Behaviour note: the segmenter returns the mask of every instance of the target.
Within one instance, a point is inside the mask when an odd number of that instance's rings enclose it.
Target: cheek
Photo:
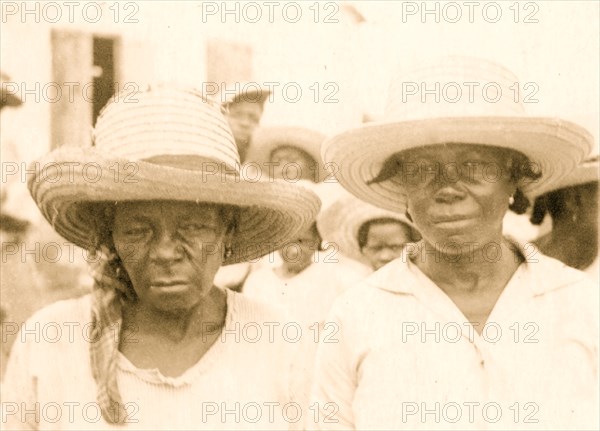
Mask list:
[[[130,263],[139,261],[144,254],[144,244],[139,242],[126,241],[117,237],[113,237],[114,246],[116,251],[120,258],[122,262],[126,262]]]
[[[407,210],[410,214],[413,221],[419,227],[419,223],[425,221],[426,219],[427,210],[429,206],[429,200],[421,197],[423,195],[415,194],[406,196],[413,196],[411,197],[407,197]]]
[[[491,219],[502,219],[508,209],[509,199],[511,192],[508,186],[499,184],[497,185],[491,185],[487,187],[479,193],[474,195],[482,211],[484,218]]]
[[[199,271],[203,271],[210,268],[218,268],[222,263],[222,244],[212,243],[207,244],[189,245],[184,246],[185,253],[192,267]]]

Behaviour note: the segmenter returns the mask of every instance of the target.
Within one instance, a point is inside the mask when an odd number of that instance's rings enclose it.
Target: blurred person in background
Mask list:
[[[535,225],[540,225],[548,214],[552,221],[551,231],[535,240],[535,244],[543,254],[559,260],[567,265],[585,271],[597,283],[600,277],[599,273],[600,269],[598,255],[599,234],[598,229],[598,189],[599,167],[598,157],[584,161],[574,172],[553,186],[552,190],[534,198],[531,222]]]
[[[137,103],[109,102],[95,123],[93,148],[62,147],[48,154],[39,162],[75,165],[72,177],[48,178],[43,172],[29,179],[30,192],[42,213],[67,240],[103,256],[103,277],[98,277],[92,294],[55,303],[36,313],[26,324],[30,329],[51,324],[61,327],[75,324],[72,334],[54,339],[28,337],[13,346],[3,387],[3,401],[31,411],[51,403],[61,406],[76,402],[75,413],[56,416],[17,413],[6,416],[8,429],[287,429],[281,409],[289,401],[290,344],[278,339],[242,337],[239,331],[246,326],[287,321],[279,310],[213,284],[218,267],[259,257],[291,240],[309,227],[319,208],[319,200],[311,191],[281,183],[239,181],[239,157],[233,138],[219,105],[205,99],[198,91],[155,85],[136,94]],[[230,412],[240,405],[274,403],[273,414],[264,413],[256,420],[236,415],[208,414],[203,403],[208,402]],[[137,163],[136,181],[128,184],[115,183],[108,171],[117,164],[122,171],[128,163]],[[93,160],[104,172],[93,188],[86,186],[82,168]],[[96,422],[89,421],[77,406],[96,405],[102,414]],[[208,159],[228,171],[210,175],[203,170]]]
[[[317,356],[313,400],[321,408],[318,429],[598,429],[598,289],[585,274],[541,254],[533,255],[503,235],[503,221],[512,197],[519,189],[525,194],[543,192],[581,163],[593,147],[593,136],[582,127],[562,119],[528,117],[522,104],[512,100],[508,87],[519,80],[509,70],[488,61],[457,56],[398,73],[390,85],[385,120],[343,132],[323,143],[323,161],[338,164],[337,180],[350,192],[371,204],[410,216],[423,239],[413,247],[405,247],[403,255],[375,272],[359,285],[346,290],[334,303],[328,319],[338,325],[337,343],[320,343]],[[422,82],[422,88],[443,88],[447,83],[468,82],[479,84],[495,82],[506,96],[493,103],[482,97],[427,102],[417,95],[407,101],[402,92],[404,82]],[[516,405],[534,407],[530,421],[517,420],[507,412]],[[491,422],[483,406],[492,403],[503,411]]]
[[[269,89],[260,87],[255,83],[237,83],[240,87],[240,91],[232,93],[222,91],[219,96],[229,125],[233,134],[240,157],[240,163],[244,164],[247,160],[247,154],[253,140],[253,136],[260,123],[264,110],[264,106],[271,93]],[[215,277],[215,282],[218,286],[228,288],[239,292],[251,268],[249,262],[244,262],[221,267]],[[245,173],[247,168],[243,167],[241,174]]]
[[[318,183],[324,180],[327,174],[323,167],[320,156],[320,145],[326,137],[320,133],[309,129],[297,127],[267,127],[257,129],[252,138],[252,144],[249,149],[246,161],[249,165],[243,170],[251,180],[272,181],[276,180],[288,182],[290,184],[303,184],[311,188],[310,183]],[[216,282],[219,286],[227,287],[236,291],[241,291],[247,278],[251,272],[261,267],[266,263],[264,259],[253,264],[245,263],[223,268],[217,273]],[[285,271],[286,263],[277,261],[283,265],[278,267],[280,271]],[[305,252],[302,258],[310,260]],[[302,265],[299,261],[295,266]]]
[[[264,178],[278,179],[290,182],[295,182],[299,180],[304,180],[319,183],[328,178],[328,173],[324,168],[320,153],[320,146],[326,137],[319,132],[304,127],[279,126],[281,127],[265,127],[257,129],[253,139],[253,143],[248,155],[248,160],[257,163],[260,167],[260,172]]]
[[[40,256],[34,251],[40,247],[29,239],[32,223],[25,218],[21,217],[15,209],[9,203],[9,184],[3,183],[0,190],[0,244],[1,248],[0,295],[0,310],[2,314],[2,337],[1,342],[2,358],[0,378],[4,376],[7,357],[18,330],[22,324],[43,302],[42,298],[45,286],[44,279],[40,276],[37,266]],[[14,108],[22,105],[22,100],[14,94],[6,89],[6,84],[11,81],[9,76],[0,71],[0,112],[7,108]],[[2,149],[2,162],[14,162],[12,155],[7,156],[9,143],[3,141],[0,145]],[[22,253],[32,249],[33,253]]]
[[[341,253],[367,266],[371,271],[375,271],[400,256],[406,244],[420,241],[420,236],[412,223],[406,216],[379,208],[360,200],[353,196],[346,196],[334,203],[319,215],[319,229],[323,234],[326,240],[337,245]]]
[[[263,114],[265,103],[271,93],[269,89],[260,87],[255,83],[240,83],[241,91],[226,97],[226,93],[222,92],[220,97],[225,98],[221,102],[226,111],[226,117],[233,134],[240,156],[241,163],[246,162],[248,150],[252,144],[252,138],[255,131],[259,125]]]
[[[23,257],[21,250],[25,243],[30,226],[30,222],[8,213],[4,207],[0,213],[0,245],[1,249],[0,294],[0,311],[2,315],[1,337],[1,346],[2,358],[0,366],[0,381],[3,376],[10,347],[20,326],[40,305],[40,295],[43,282],[36,269],[33,258],[29,259],[29,263]],[[6,189],[2,188],[0,205],[3,205],[6,199]]]
[[[292,365],[292,392],[294,401],[299,403],[304,413],[301,421],[293,425],[294,429],[311,429],[310,418],[313,414],[309,406],[310,394],[313,378],[315,357],[319,339],[335,340],[336,327],[327,323],[326,318],[333,303],[345,287],[365,276],[367,272],[362,264],[351,262],[339,253],[339,247],[331,242],[325,249],[316,221],[310,227],[280,249],[270,262],[265,262],[251,272],[244,284],[242,293],[265,303],[276,305],[284,310],[292,322],[296,324],[301,337],[295,345],[294,359]],[[340,193],[340,188],[332,184],[316,184],[306,181],[299,181],[297,185],[312,189],[321,199],[323,208],[327,208],[331,203],[332,194]]]

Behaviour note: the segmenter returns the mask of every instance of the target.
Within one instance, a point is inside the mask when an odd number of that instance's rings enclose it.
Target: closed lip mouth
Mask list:
[[[187,284],[187,282],[182,280],[179,280],[175,281],[160,281],[152,282],[151,285],[157,287],[166,287],[180,285]]]
[[[451,222],[467,220],[473,217],[469,216],[463,215],[457,215],[455,216],[434,217],[432,220],[434,224],[447,223]]]

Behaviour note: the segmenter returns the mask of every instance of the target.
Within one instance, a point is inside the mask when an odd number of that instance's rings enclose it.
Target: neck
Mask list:
[[[515,252],[512,245],[500,235],[494,240],[485,242],[486,246],[478,248],[471,246],[466,246],[463,250],[453,254],[443,252],[444,248],[437,248],[423,240],[418,243],[419,247],[416,253],[411,259],[434,283],[446,290],[445,286],[454,290],[476,291],[481,290],[487,290],[497,280],[510,278],[522,261],[522,256]],[[453,247],[446,247],[454,252],[458,251]]]
[[[196,305],[188,309],[166,312],[139,301],[125,306],[123,312],[123,327],[133,327],[144,333],[176,342],[205,335],[210,332],[214,332],[222,327],[225,321],[227,307],[226,292],[213,286],[209,293]]]

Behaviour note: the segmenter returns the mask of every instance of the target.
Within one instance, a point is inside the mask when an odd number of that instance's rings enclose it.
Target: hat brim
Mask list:
[[[269,88],[262,88],[252,87],[251,89],[237,93],[229,97],[222,101],[222,105],[226,107],[233,104],[242,102],[253,103],[257,103],[263,106],[268,99],[272,92]]]
[[[589,183],[598,182],[600,178],[600,170],[598,160],[584,162],[580,165],[572,172],[558,181],[554,183],[550,190],[546,190],[543,194],[552,192],[561,189],[573,187]],[[532,197],[540,196],[539,192]]]
[[[336,177],[345,188],[359,198],[382,208],[402,213],[406,212],[406,198],[397,182],[392,179],[372,184],[366,184],[379,174],[385,161],[391,156],[402,151],[434,144],[455,143],[486,145],[515,150],[525,154],[541,173],[541,177],[524,185],[521,190],[528,195],[550,189],[553,184],[572,171],[591,151],[593,138],[585,129],[573,123],[559,119],[532,117],[450,117],[408,121],[371,123],[339,134],[327,140],[322,147],[322,155],[325,162],[335,163]]]
[[[224,265],[255,259],[280,248],[310,226],[319,210],[320,202],[316,195],[306,189],[279,181],[267,182],[262,181],[250,182],[229,174],[218,174],[175,168],[142,161],[135,162],[125,159],[111,158],[93,149],[62,148],[52,152],[38,162],[36,173],[29,178],[28,187],[43,215],[60,235],[77,245],[87,249],[93,249],[95,222],[94,206],[89,203],[160,200],[197,202],[236,206],[240,208],[240,216],[236,233],[232,241],[232,255],[224,260]]]
[[[249,161],[259,163],[264,172],[268,167],[265,163],[270,162],[270,158],[273,151],[278,148],[285,146],[295,147],[300,149],[305,152],[313,158],[319,167],[315,172],[311,172],[311,180],[316,183],[321,182],[328,178],[332,177],[333,172],[329,172],[324,168],[324,164],[321,155],[321,145],[326,138],[326,136],[316,131],[304,128],[290,127],[267,127],[257,129],[253,135],[246,159]]]

